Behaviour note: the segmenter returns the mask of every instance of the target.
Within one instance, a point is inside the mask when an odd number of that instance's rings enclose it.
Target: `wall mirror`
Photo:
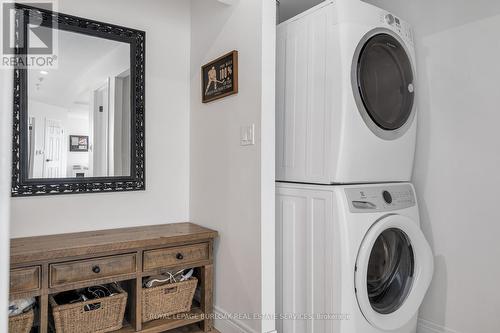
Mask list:
[[[14,131],[12,196],[144,190],[145,169],[145,130],[144,126],[145,98],[145,32],[17,4],[15,12],[16,26],[16,56],[25,57],[26,62],[15,67],[14,84]],[[45,67],[30,63],[30,59],[36,57],[39,51],[31,46],[33,34],[38,37],[53,36],[51,55],[58,62]]]

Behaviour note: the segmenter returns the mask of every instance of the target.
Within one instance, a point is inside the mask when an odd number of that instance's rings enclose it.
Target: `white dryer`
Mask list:
[[[338,185],[305,185],[286,183],[277,183],[277,313],[281,316],[277,326],[279,333],[299,332],[316,333],[415,333],[419,307],[431,281],[433,273],[433,256],[429,245],[420,229],[418,208],[413,187],[410,183],[342,186]]]
[[[415,54],[411,28],[406,22],[391,13],[358,0],[329,0],[279,25],[277,33],[277,103],[276,107],[277,137],[277,180],[324,184],[347,183],[362,183],[396,181],[410,181],[412,170],[416,138],[416,115],[415,95],[418,91],[415,82]]]

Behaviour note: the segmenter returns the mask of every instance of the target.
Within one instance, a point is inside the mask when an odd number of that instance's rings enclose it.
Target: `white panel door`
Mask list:
[[[63,150],[64,132],[61,123],[61,121],[57,120],[46,119],[45,124],[45,142],[44,157],[45,159],[43,177],[46,178],[58,178],[65,177],[65,168],[63,168]]]
[[[276,193],[277,252],[277,311],[280,317],[277,323],[278,333],[331,333],[333,329],[333,321],[321,319],[320,315],[333,312],[333,221],[333,195],[330,191],[282,188],[278,185]]]

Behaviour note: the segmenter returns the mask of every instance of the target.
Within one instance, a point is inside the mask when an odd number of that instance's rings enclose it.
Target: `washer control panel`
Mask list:
[[[380,22],[385,26],[391,29],[401,36],[403,40],[413,46],[413,36],[411,26],[406,22],[397,17],[390,13],[382,11],[379,18]]]
[[[353,187],[345,189],[346,196],[349,203],[351,213],[357,213],[382,212],[399,210],[415,206],[416,204],[415,194],[410,184],[395,184],[391,185],[370,187]]]

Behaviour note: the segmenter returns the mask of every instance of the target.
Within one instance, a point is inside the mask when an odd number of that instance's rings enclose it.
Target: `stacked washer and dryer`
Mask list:
[[[421,230],[415,191],[410,181],[416,141],[415,70],[415,55],[411,27],[397,16],[358,0],[329,0],[279,25],[277,43],[277,292],[278,333],[415,333],[418,309],[433,277],[433,254]]]

